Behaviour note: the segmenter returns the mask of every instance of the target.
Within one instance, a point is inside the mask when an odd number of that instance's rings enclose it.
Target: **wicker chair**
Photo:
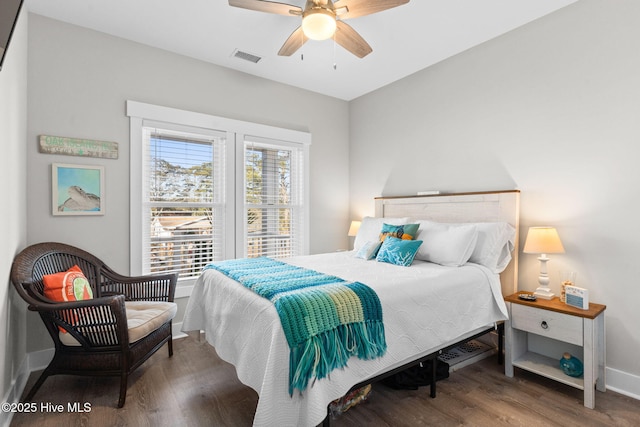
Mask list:
[[[128,375],[167,342],[170,358],[173,354],[172,341],[172,320],[176,312],[176,305],[173,301],[178,274],[170,274],[135,277],[128,277],[117,274],[96,257],[78,248],[60,243],[40,243],[28,247],[16,256],[11,269],[11,280],[18,293],[29,305],[29,309],[39,313],[55,345],[54,357],[25,398],[29,402],[47,378],[52,375],[120,376],[120,393],[118,407],[123,407],[126,399]],[[64,271],[75,265],[79,266],[92,288],[94,299],[70,302],[55,302],[45,297],[44,291],[43,276]]]

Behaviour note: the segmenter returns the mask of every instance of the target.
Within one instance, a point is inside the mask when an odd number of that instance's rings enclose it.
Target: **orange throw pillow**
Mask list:
[[[93,298],[91,286],[79,267],[76,264],[67,271],[43,276],[44,288],[44,295],[51,300],[63,302],[68,301],[79,301]]]
[[[92,289],[87,279],[76,264],[67,271],[43,276],[44,290],[45,296],[51,300],[62,302],[71,301],[75,301],[93,299]],[[75,315],[73,319],[64,319],[70,323],[74,323],[78,321]],[[59,327],[60,332],[67,333],[62,327]]]

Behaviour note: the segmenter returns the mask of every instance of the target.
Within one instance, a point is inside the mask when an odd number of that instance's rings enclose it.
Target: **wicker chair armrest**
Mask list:
[[[25,301],[31,305],[38,303],[48,304],[57,302],[47,299],[41,292],[41,287],[38,287],[34,282],[27,282],[29,283],[24,283],[20,286],[16,288],[21,295]]]
[[[105,267],[102,271],[103,280],[99,283],[101,295],[124,295],[127,301],[164,301],[173,302],[177,283],[178,273],[172,273],[148,275],[131,277],[121,275]]]
[[[125,305],[125,297],[121,295],[115,295],[80,301],[46,303],[36,302],[29,305],[30,310],[39,312],[57,345],[61,344],[58,333],[68,333],[85,349],[100,347],[120,347],[124,349],[129,346],[127,319]]]

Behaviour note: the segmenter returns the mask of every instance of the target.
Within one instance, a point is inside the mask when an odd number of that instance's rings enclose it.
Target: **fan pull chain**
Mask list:
[[[333,47],[333,67],[334,71],[337,70],[336,53],[336,45],[335,34],[334,32],[333,39],[334,42]]]

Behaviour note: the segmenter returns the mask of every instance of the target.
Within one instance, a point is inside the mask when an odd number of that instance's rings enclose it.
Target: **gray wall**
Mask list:
[[[517,188],[521,190],[521,245],[529,225],[556,225],[567,253],[550,256],[549,271],[555,293],[559,289],[558,270],[568,268],[577,271],[577,285],[588,288],[593,302],[606,304],[607,366],[635,376],[636,394],[640,396],[640,328],[640,313],[635,302],[640,301],[640,287],[636,284],[640,271],[640,225],[636,213],[640,206],[640,172],[640,54],[640,2],[633,0],[582,0],[564,9],[351,102],[350,107],[350,140],[351,206],[352,218],[373,213],[372,196],[410,194],[425,190],[468,191]],[[539,266],[535,255],[520,254],[520,289],[535,290]]]
[[[125,103],[127,99],[275,126],[312,132],[310,173],[311,187],[311,253],[330,252],[347,246],[348,212],[348,104],[344,101],[291,87],[114,37],[31,14],[29,34],[29,81],[28,177],[29,206],[27,220],[29,243],[52,240],[65,242],[90,250],[119,272],[128,273],[129,266],[129,120],[125,115]],[[106,179],[106,215],[95,217],[53,217],[51,213],[50,185],[50,165],[55,162],[104,166]],[[37,152],[37,138],[42,134],[119,142],[119,160],[109,160],[42,154]],[[46,332],[36,317],[31,315],[28,351],[51,347]],[[326,166],[331,164],[331,174],[326,173]]]
[[[0,144],[2,151],[0,158],[0,180],[2,187],[3,206],[0,224],[0,235],[2,239],[0,246],[0,276],[3,280],[0,290],[0,364],[0,396],[3,402],[9,401],[14,397],[9,395],[13,380],[15,381],[26,354],[26,327],[24,322],[26,309],[25,305],[12,288],[9,279],[11,264],[14,257],[26,244],[26,214],[27,208],[26,181],[27,82],[27,41],[28,15],[23,12],[19,20],[0,74]],[[0,425],[4,425],[9,415],[3,411],[0,415]]]

